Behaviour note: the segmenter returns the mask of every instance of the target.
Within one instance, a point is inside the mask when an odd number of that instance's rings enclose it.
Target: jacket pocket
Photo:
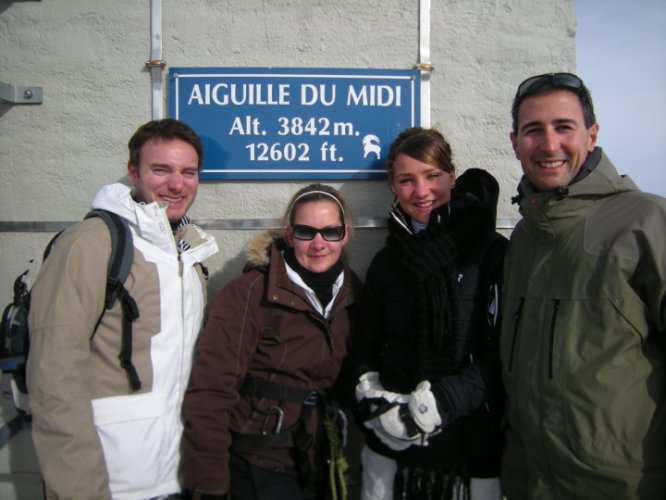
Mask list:
[[[663,450],[664,421],[662,396],[666,387],[662,376],[665,368],[663,358],[653,356],[646,349],[648,326],[643,305],[633,298],[618,296],[560,304],[560,318],[570,318],[566,325],[561,320],[557,327],[561,355],[555,373],[558,380],[564,375],[564,405],[565,426],[571,450],[584,463],[605,466],[643,468],[647,470],[658,466],[663,468],[666,457],[662,452],[654,452],[659,446]]]
[[[162,482],[160,479],[165,458],[162,444],[165,438],[164,417],[166,406],[166,397],[161,394],[149,393],[151,394],[128,395],[92,400],[95,424],[104,452],[109,478],[109,483],[113,494],[131,493],[146,488],[154,487]]]

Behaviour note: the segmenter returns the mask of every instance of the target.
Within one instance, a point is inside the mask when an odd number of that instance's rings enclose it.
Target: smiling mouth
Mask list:
[[[182,197],[178,197],[174,198],[170,197],[162,196],[163,201],[166,201],[171,204],[172,203],[176,203],[180,202],[186,198]]]
[[[544,160],[540,161],[537,161],[537,164],[541,167],[545,169],[554,169],[559,168],[565,165],[566,161],[567,160]]]
[[[426,202],[415,202],[414,205],[419,208],[429,208],[433,206],[435,202],[433,201],[430,201]]]

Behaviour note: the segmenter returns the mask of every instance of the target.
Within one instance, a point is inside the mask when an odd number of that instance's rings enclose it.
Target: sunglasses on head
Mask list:
[[[337,226],[332,226],[321,228],[316,228],[308,225],[298,224],[291,224],[292,234],[295,239],[308,241],[313,240],[317,233],[319,233],[325,241],[333,242],[342,240],[345,236],[345,225]]]
[[[520,99],[524,95],[531,90],[537,88],[545,83],[549,83],[558,87],[569,88],[575,90],[579,90],[584,87],[583,81],[576,75],[569,73],[546,73],[548,74],[539,75],[531,77],[523,81],[518,87],[516,95],[516,99]]]

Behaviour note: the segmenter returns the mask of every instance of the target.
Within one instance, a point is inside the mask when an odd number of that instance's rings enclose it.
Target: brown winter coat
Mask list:
[[[229,451],[232,439],[231,432],[260,435],[263,425],[272,431],[276,422],[252,408],[250,398],[238,392],[246,376],[309,389],[328,389],[336,381],[348,349],[348,344],[360,282],[353,272],[345,264],[343,284],[334,300],[334,306],[328,319],[324,319],[313,307],[300,287],[289,280],[280,248],[284,246],[284,241],[265,233],[251,242],[248,252],[249,261],[243,274],[228,284],[215,299],[207,325],[198,342],[196,359],[190,386],[185,396],[184,411],[186,426],[183,441],[183,456],[186,487],[208,492],[225,493],[229,488]],[[252,463],[263,468],[294,467],[288,448],[275,449],[243,454]],[[286,402],[280,405],[284,412],[282,430],[288,429],[298,422],[302,404]],[[261,399],[253,403],[264,411],[279,402],[269,399]],[[309,433],[316,433],[318,415],[314,411],[307,425]]]

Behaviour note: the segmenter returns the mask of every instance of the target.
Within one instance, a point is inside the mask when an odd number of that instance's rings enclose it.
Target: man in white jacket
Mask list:
[[[188,221],[186,213],[196,197],[202,156],[202,142],[190,127],[174,119],[150,121],[139,128],[129,142],[128,175],[134,189],[118,183],[103,187],[93,200],[93,208],[107,209],[125,219],[131,231],[134,247],[133,263],[125,287],[138,306],[139,316],[132,324],[131,361],[140,382],[138,389],[119,360],[123,328],[123,309],[119,302],[105,312],[106,279],[112,239],[105,223],[98,218],[87,219],[67,229],[57,239],[34,284],[29,322],[31,345],[27,371],[34,441],[48,499],[133,499],[178,498],[181,490],[178,474],[182,425],[179,411],[190,372],[194,344],[203,322],[206,292],[204,270],[200,263],[218,250],[214,239]]]

